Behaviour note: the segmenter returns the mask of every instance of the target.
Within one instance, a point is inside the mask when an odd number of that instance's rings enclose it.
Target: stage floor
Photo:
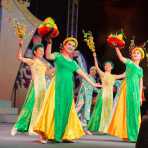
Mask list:
[[[117,138],[105,135],[101,135],[85,136],[83,137],[79,140],[74,143],[54,143],[42,144],[38,141],[38,137],[36,136],[30,136],[23,134],[19,134],[15,136],[14,137],[10,135],[10,131],[13,125],[5,123],[2,124],[1,122],[0,127],[0,148],[59,148],[57,147],[62,148],[135,148],[135,143],[124,142]]]

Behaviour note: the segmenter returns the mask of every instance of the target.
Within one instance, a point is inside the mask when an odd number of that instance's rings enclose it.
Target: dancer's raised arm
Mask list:
[[[91,80],[89,78],[87,74],[84,73],[86,72],[84,72],[80,69],[78,69],[77,72],[80,76],[84,79],[94,87],[103,87],[99,84],[101,83],[95,83]]]
[[[24,58],[22,54],[24,54],[22,52],[23,40],[20,40],[19,43],[19,48],[16,56],[18,60],[20,60],[22,62],[28,64],[26,65],[30,65],[33,64],[33,60],[28,58]]]
[[[95,51],[93,54],[95,66],[97,71],[99,74],[100,75],[104,73],[99,67],[98,64],[97,59]]]
[[[54,60],[55,58],[55,57],[54,53],[51,52],[52,48],[52,41],[50,37],[48,40],[48,42],[47,47],[45,53],[46,58],[50,60]]]
[[[123,56],[119,48],[117,47],[115,47],[115,50],[120,61],[124,63],[125,63],[127,59]]]
[[[116,79],[121,79],[125,78],[126,74],[125,71],[124,73],[117,75],[115,75],[115,79],[118,80]]]

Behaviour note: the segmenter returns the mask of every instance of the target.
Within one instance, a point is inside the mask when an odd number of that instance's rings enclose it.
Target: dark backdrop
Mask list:
[[[48,17],[52,17],[55,21],[58,26],[60,33],[60,35],[55,39],[53,43],[59,45],[62,40],[63,40],[66,35],[66,29],[67,19],[67,15],[68,7],[67,9],[68,4],[68,0],[31,0],[30,5],[30,7],[28,9],[36,16],[40,19],[43,20]],[[55,47],[57,46],[55,45],[54,45]]]

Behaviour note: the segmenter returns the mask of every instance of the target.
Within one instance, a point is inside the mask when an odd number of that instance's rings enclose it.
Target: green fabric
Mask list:
[[[33,83],[32,81],[31,83],[28,90],[26,97],[26,99],[22,108],[19,116],[17,121],[14,126],[17,130],[17,131],[22,132],[28,132],[29,127],[31,119],[33,107],[34,105],[34,101],[35,93]]]
[[[126,93],[126,104],[127,108],[126,109],[127,123],[127,127],[128,139],[131,141],[136,141],[137,139],[138,134],[139,130],[139,125],[140,107],[140,86],[139,84],[140,80],[143,76],[143,72],[142,68],[141,68],[133,63],[132,61],[128,59],[125,64],[126,64],[126,84],[127,88]]]
[[[94,132],[99,130],[101,116],[102,108],[102,90],[100,90],[98,94],[98,96],[97,101],[92,114],[90,120],[88,124],[88,128],[90,131],[94,131]]]
[[[92,98],[94,87],[91,87],[93,86],[89,84],[86,80],[82,80],[82,82],[78,95],[77,99],[76,108],[77,108],[80,101],[84,101],[84,104],[80,110],[78,114],[82,116],[83,120],[88,121],[90,120],[90,111],[92,102]],[[95,84],[95,81],[94,76],[93,78],[90,74],[89,76],[90,80],[92,80]],[[83,122],[82,120],[81,122]]]
[[[73,77],[73,73],[79,69],[79,67],[75,61],[66,59],[64,56],[58,53],[56,53],[55,56],[55,70],[56,68],[55,75],[55,112],[54,110],[55,120],[54,128],[55,132],[55,140],[57,141],[61,141],[63,135],[68,121],[70,110],[72,105],[72,101],[74,97],[73,94],[73,81],[74,81]]]

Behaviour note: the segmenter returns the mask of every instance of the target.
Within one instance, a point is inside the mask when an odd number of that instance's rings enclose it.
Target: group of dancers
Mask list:
[[[72,142],[77,139],[78,139],[86,134],[91,134],[97,131],[101,134],[107,134],[118,137],[124,140],[134,142],[137,140],[141,119],[140,110],[140,106],[142,102],[143,76],[143,70],[139,65],[141,61],[145,56],[142,47],[134,47],[131,51],[131,59],[127,58],[123,56],[119,47],[115,46],[116,53],[119,60],[125,64],[126,70],[120,75],[112,74],[112,69],[114,68],[114,64],[110,61],[106,61],[104,64],[104,70],[101,70],[98,64],[96,52],[93,53],[94,63],[95,66],[91,67],[88,74],[82,70],[82,69],[73,58],[73,54],[78,45],[77,39],[73,37],[67,37],[63,42],[59,52],[52,52],[52,41],[49,37],[45,51],[42,43],[35,44],[32,49],[33,55],[32,59],[23,57],[21,49],[23,45],[22,41],[18,42],[20,48],[17,55],[18,60],[25,63],[30,66],[32,76],[32,80],[26,96],[26,99],[16,122],[11,131],[11,135],[15,136],[17,132],[27,132],[31,134],[39,135],[41,143],[47,143],[48,141],[61,142],[65,141]],[[76,102],[74,102],[74,74],[76,73],[83,78]],[[115,97],[116,103],[113,103],[113,87],[117,79],[123,79],[119,89]],[[96,103],[91,114],[92,95],[94,90],[98,93]],[[45,77],[47,73],[53,74],[49,85],[46,89],[46,81]],[[43,58],[44,54],[47,59],[54,61],[54,67]],[[101,83],[96,83],[95,77],[97,73],[100,77]]]

